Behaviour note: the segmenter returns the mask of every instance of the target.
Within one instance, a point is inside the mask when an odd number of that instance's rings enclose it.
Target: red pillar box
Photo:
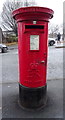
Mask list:
[[[13,12],[13,18],[17,21],[18,27],[18,42],[19,60],[19,73],[20,77],[19,86],[19,100],[22,106],[29,108],[37,108],[42,106],[46,104],[47,97],[46,93],[47,89],[46,75],[47,69],[47,59],[48,41],[48,26],[49,18],[50,20],[53,16],[54,11],[48,8],[40,7],[23,7],[25,8],[20,8],[14,11]]]

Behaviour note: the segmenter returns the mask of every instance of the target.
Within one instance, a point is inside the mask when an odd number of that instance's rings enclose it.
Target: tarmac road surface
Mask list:
[[[48,62],[47,80],[47,91],[48,101],[46,107],[42,109],[37,111],[37,110],[32,111],[21,108],[18,103],[18,83],[19,79],[18,66],[18,53],[17,49],[13,49],[8,51],[8,53],[2,54],[0,54],[0,63],[2,63],[0,69],[1,72],[0,73],[1,77],[0,82],[0,86],[3,81],[2,88],[2,106],[0,103],[0,111],[3,111],[2,112],[2,117],[5,118],[63,118],[63,74],[64,76],[63,71],[64,68],[63,63],[63,50],[64,52],[63,48],[59,48],[59,49],[54,47],[54,46],[51,47],[49,47]],[[0,92],[1,91],[1,87],[0,88]],[[1,95],[0,93],[0,97],[1,99]],[[1,116],[1,112],[0,112],[0,116]],[[1,104],[1,100],[0,102]],[[65,76],[64,77],[65,79]]]

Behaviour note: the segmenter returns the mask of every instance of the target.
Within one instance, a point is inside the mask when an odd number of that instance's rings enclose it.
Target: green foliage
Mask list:
[[[7,43],[17,42],[18,41],[18,37],[14,36],[10,36],[6,38]]]

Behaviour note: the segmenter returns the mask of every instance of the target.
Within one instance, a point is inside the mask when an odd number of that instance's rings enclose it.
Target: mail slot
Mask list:
[[[44,26],[42,25],[25,25],[25,28],[28,29],[44,29]]]
[[[47,100],[47,82],[46,78],[47,68],[47,62],[48,44],[48,26],[49,18],[50,20],[53,16],[54,11],[48,8],[42,7],[26,7],[24,8],[20,8],[14,11],[13,12],[13,18],[17,21],[18,27],[18,44],[19,62],[19,76],[20,80],[19,81],[19,101],[22,106],[29,108],[37,108],[45,105]]]

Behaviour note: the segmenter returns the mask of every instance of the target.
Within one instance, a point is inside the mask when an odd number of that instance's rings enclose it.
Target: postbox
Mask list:
[[[47,62],[48,44],[48,26],[49,18],[50,20],[53,16],[54,11],[48,8],[42,7],[23,7],[25,8],[20,8],[15,10],[12,14],[13,14],[13,18],[17,21],[18,31],[18,44],[19,62],[19,74],[20,78],[19,83],[19,101],[22,106],[29,108],[37,108],[41,107],[45,105],[47,100],[47,83],[46,79],[47,67]]]

